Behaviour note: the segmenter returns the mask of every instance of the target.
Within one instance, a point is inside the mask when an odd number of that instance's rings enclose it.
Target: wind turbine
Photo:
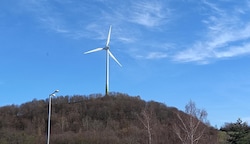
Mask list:
[[[105,95],[108,95],[109,85],[109,57],[110,55],[112,59],[120,66],[122,66],[119,62],[114,56],[111,52],[110,49],[110,45],[109,47],[110,40],[111,30],[112,26],[110,25],[109,31],[106,44],[105,47],[101,48],[97,48],[86,52],[83,54],[86,54],[99,51],[104,50],[106,50],[106,82]]]

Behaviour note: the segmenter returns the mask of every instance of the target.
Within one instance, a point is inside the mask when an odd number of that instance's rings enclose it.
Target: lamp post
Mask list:
[[[49,144],[50,138],[50,124],[51,110],[51,100],[53,96],[57,96],[54,94],[60,91],[59,90],[55,90],[54,92],[49,95],[49,106],[48,119],[48,126],[47,139],[47,144]]]

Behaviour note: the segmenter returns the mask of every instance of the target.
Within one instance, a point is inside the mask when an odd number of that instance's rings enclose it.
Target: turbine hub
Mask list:
[[[109,49],[109,46],[105,46],[104,49],[107,50]]]

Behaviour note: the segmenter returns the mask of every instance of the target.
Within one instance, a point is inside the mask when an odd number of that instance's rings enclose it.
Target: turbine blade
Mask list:
[[[116,63],[122,67],[122,66],[119,62],[109,50],[107,50],[109,54],[116,62]]]
[[[110,40],[111,30],[112,26],[110,25],[109,31],[107,39],[106,47],[110,46],[109,45]]]
[[[91,50],[84,53],[85,54],[86,54],[99,51],[103,50],[105,48],[98,48]]]

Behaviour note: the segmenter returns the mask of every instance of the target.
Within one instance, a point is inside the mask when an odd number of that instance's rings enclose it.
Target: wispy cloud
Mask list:
[[[24,10],[32,16],[34,20],[36,20],[40,25],[41,26],[52,31],[59,33],[68,33],[70,32],[66,27],[64,23],[64,19],[62,18],[62,14],[54,8],[53,7],[50,2],[41,0],[21,0],[20,3],[21,7],[25,9]]]
[[[148,27],[153,27],[161,25],[165,23],[168,19],[169,13],[170,11],[164,7],[163,8],[163,4],[158,1],[139,1],[133,3],[132,8],[130,12],[130,15],[128,20],[134,23],[135,23]]]
[[[167,56],[167,54],[162,52],[150,52],[150,54],[149,52],[145,58],[148,59],[160,59],[168,57]]]
[[[57,0],[45,1],[47,0],[21,0],[19,1],[20,9],[22,9],[27,14],[37,23],[39,28],[46,29],[44,30],[57,33],[73,38],[81,38],[87,35],[86,34],[84,35],[83,28],[82,26],[78,24],[81,23],[82,19],[77,19],[80,17],[75,17],[76,13],[80,15],[82,15],[82,14],[79,9],[81,9],[82,3],[79,3],[79,5],[75,6],[77,4],[70,0],[61,1]],[[74,9],[70,8],[74,7]]]
[[[144,32],[137,27],[143,26],[144,28],[149,30],[158,28],[168,22],[170,18],[170,10],[167,6],[165,2],[164,3],[160,0],[155,1],[143,0],[133,0],[124,2],[96,0],[97,1],[82,2],[80,1],[74,2],[70,0],[63,1],[55,0],[50,1],[38,0],[21,0],[21,4],[25,11],[29,13],[40,25],[39,26],[49,31],[55,32],[74,39],[86,38],[93,39],[106,39],[107,35],[107,31],[109,24],[113,25],[112,38],[112,42],[117,41],[121,42],[125,44],[129,44],[137,42],[141,39],[144,39]]]
[[[250,43],[248,43],[241,45],[237,46],[233,46],[228,48],[229,49],[225,51],[217,52],[215,54],[216,58],[224,58],[237,56],[242,55],[250,54]]]
[[[244,17],[247,10],[248,12],[249,7],[247,8],[243,6],[240,8],[241,10],[239,11],[239,8],[235,9],[231,12],[223,10],[214,4],[205,1],[205,5],[209,7],[213,12],[214,14],[210,15],[207,20],[202,21],[207,25],[207,29],[206,36],[201,40],[197,41],[187,49],[183,51],[179,52],[174,56],[174,60],[184,62],[189,62],[193,61],[203,63],[207,63],[211,60],[223,58],[233,57],[246,54],[250,54],[250,23],[246,21]]]
[[[111,40],[113,45],[116,42],[122,43],[122,47],[126,46],[125,47],[126,51],[131,51],[127,54],[135,58],[146,59],[158,59],[167,57],[167,53],[164,53],[164,48],[159,47],[159,43],[154,40],[146,38],[148,31],[153,32],[159,32],[159,27],[160,27],[170,21],[170,11],[166,4],[159,0],[155,1],[143,0],[144,1],[136,0],[129,1],[123,2],[116,3],[118,2],[109,2],[107,0],[105,4],[109,6],[102,10],[99,20],[91,22],[87,27],[87,30],[92,32],[96,34],[101,39],[106,39],[107,35],[107,29],[109,28],[103,29],[105,24],[107,28],[109,24],[113,24],[112,35]],[[142,48],[144,50],[137,50]],[[157,43],[154,45],[151,43]]]
[[[63,27],[65,26],[60,21],[60,20],[56,18],[52,17],[51,17],[47,16],[49,17],[40,18],[40,21],[45,25],[51,30],[52,30],[58,33],[62,33],[66,34],[71,32],[67,29]]]

